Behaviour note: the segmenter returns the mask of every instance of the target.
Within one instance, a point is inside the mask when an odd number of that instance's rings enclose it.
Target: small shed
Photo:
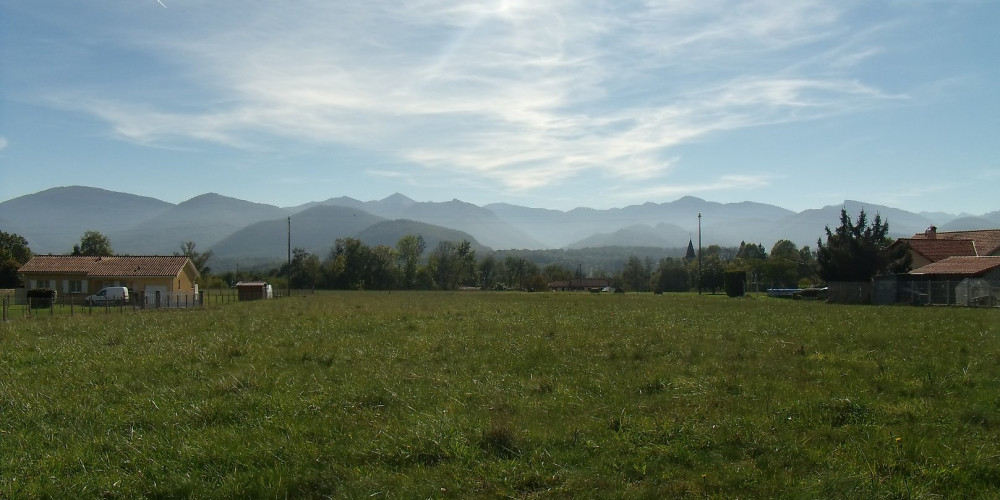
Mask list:
[[[272,287],[268,283],[261,281],[240,281],[235,286],[238,296],[238,300],[243,301],[259,300],[272,298]]]

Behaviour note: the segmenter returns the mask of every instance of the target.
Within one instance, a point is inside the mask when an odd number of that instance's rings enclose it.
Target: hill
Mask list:
[[[546,246],[516,227],[501,219],[491,210],[458,200],[446,202],[418,202],[397,193],[382,200],[363,202],[348,197],[332,198],[322,203],[357,208],[390,220],[405,219],[458,230],[466,233],[484,245],[496,248],[540,248]]]
[[[291,227],[292,246],[323,257],[329,252],[338,238],[353,237],[359,232],[385,219],[360,210],[337,206],[317,205],[294,215]],[[231,234],[213,246],[212,251],[218,259],[236,259],[241,257],[264,258],[280,258],[287,255],[289,224],[286,217],[253,223]]]
[[[682,247],[686,245],[692,233],[674,224],[659,223],[654,227],[644,224],[635,225],[620,229],[612,233],[606,233],[596,234],[567,246],[568,249],[572,249],[619,246],[630,247],[656,247],[665,248]]]
[[[647,203],[603,210],[581,207],[566,211],[525,207],[500,203],[481,207],[458,200],[443,202],[419,202],[398,193],[380,200],[363,201],[343,196],[284,209],[209,192],[176,205],[152,198],[88,187],[75,186],[54,188],[0,203],[0,230],[25,236],[35,253],[68,253],[86,230],[98,230],[109,237],[116,252],[138,254],[170,254],[179,250],[181,242],[193,240],[201,251],[212,249],[218,259],[253,259],[259,262],[284,260],[287,254],[288,216],[292,217],[292,245],[324,256],[338,237],[358,237],[370,244],[394,245],[403,234],[422,232],[430,247],[442,238],[475,241],[484,249],[535,250],[593,247],[680,248],[701,234],[704,245],[738,246],[742,241],[758,243],[769,249],[777,240],[787,239],[799,246],[815,247],[826,226],[837,227],[842,206],[855,218],[863,207],[872,219],[878,213],[889,223],[891,236],[901,237],[921,233],[932,224],[943,230],[1000,228],[1000,210],[978,216],[964,214],[961,218],[939,213],[915,213],[858,201],[795,212],[777,206],[753,202],[719,203],[689,196],[665,203]]]
[[[385,245],[393,248],[403,236],[411,234],[419,235],[425,240],[425,255],[430,252],[442,241],[458,242],[464,240],[468,240],[473,250],[480,254],[491,251],[467,233],[458,230],[405,219],[399,219],[390,221],[382,221],[358,233],[356,237],[369,246]]]
[[[183,241],[193,241],[201,248],[211,247],[229,235],[259,221],[280,218],[287,214],[286,210],[270,205],[254,203],[213,193],[196,196],[153,217],[140,221],[130,228],[122,231],[112,231],[108,233],[117,251],[125,253],[146,254],[159,254],[177,252]]]
[[[25,236],[34,253],[69,253],[87,229],[109,234],[132,227],[139,221],[155,218],[174,206],[170,203],[152,198],[88,187],[72,186],[52,188],[38,193],[23,196],[0,203],[0,220],[4,220],[3,230]],[[115,251],[126,252],[113,241]]]

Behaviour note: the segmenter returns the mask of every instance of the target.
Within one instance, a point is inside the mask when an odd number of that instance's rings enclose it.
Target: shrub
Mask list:
[[[725,272],[724,279],[726,294],[731,297],[741,297],[745,294],[746,270],[730,270]]]
[[[32,289],[27,291],[26,296],[29,300],[32,309],[49,308],[53,304],[57,297],[57,291],[53,289],[43,289]]]

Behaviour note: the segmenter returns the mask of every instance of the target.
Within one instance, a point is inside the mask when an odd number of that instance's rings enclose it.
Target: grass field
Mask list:
[[[16,320],[0,326],[0,497],[405,497],[604,497],[979,498],[1000,496],[1000,311],[983,309],[836,306],[815,302],[692,296],[486,293],[352,293],[346,292],[189,310]]]

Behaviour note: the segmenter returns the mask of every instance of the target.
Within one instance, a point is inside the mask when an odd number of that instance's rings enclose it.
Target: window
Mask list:
[[[82,293],[83,289],[81,280],[69,280],[69,293]]]

